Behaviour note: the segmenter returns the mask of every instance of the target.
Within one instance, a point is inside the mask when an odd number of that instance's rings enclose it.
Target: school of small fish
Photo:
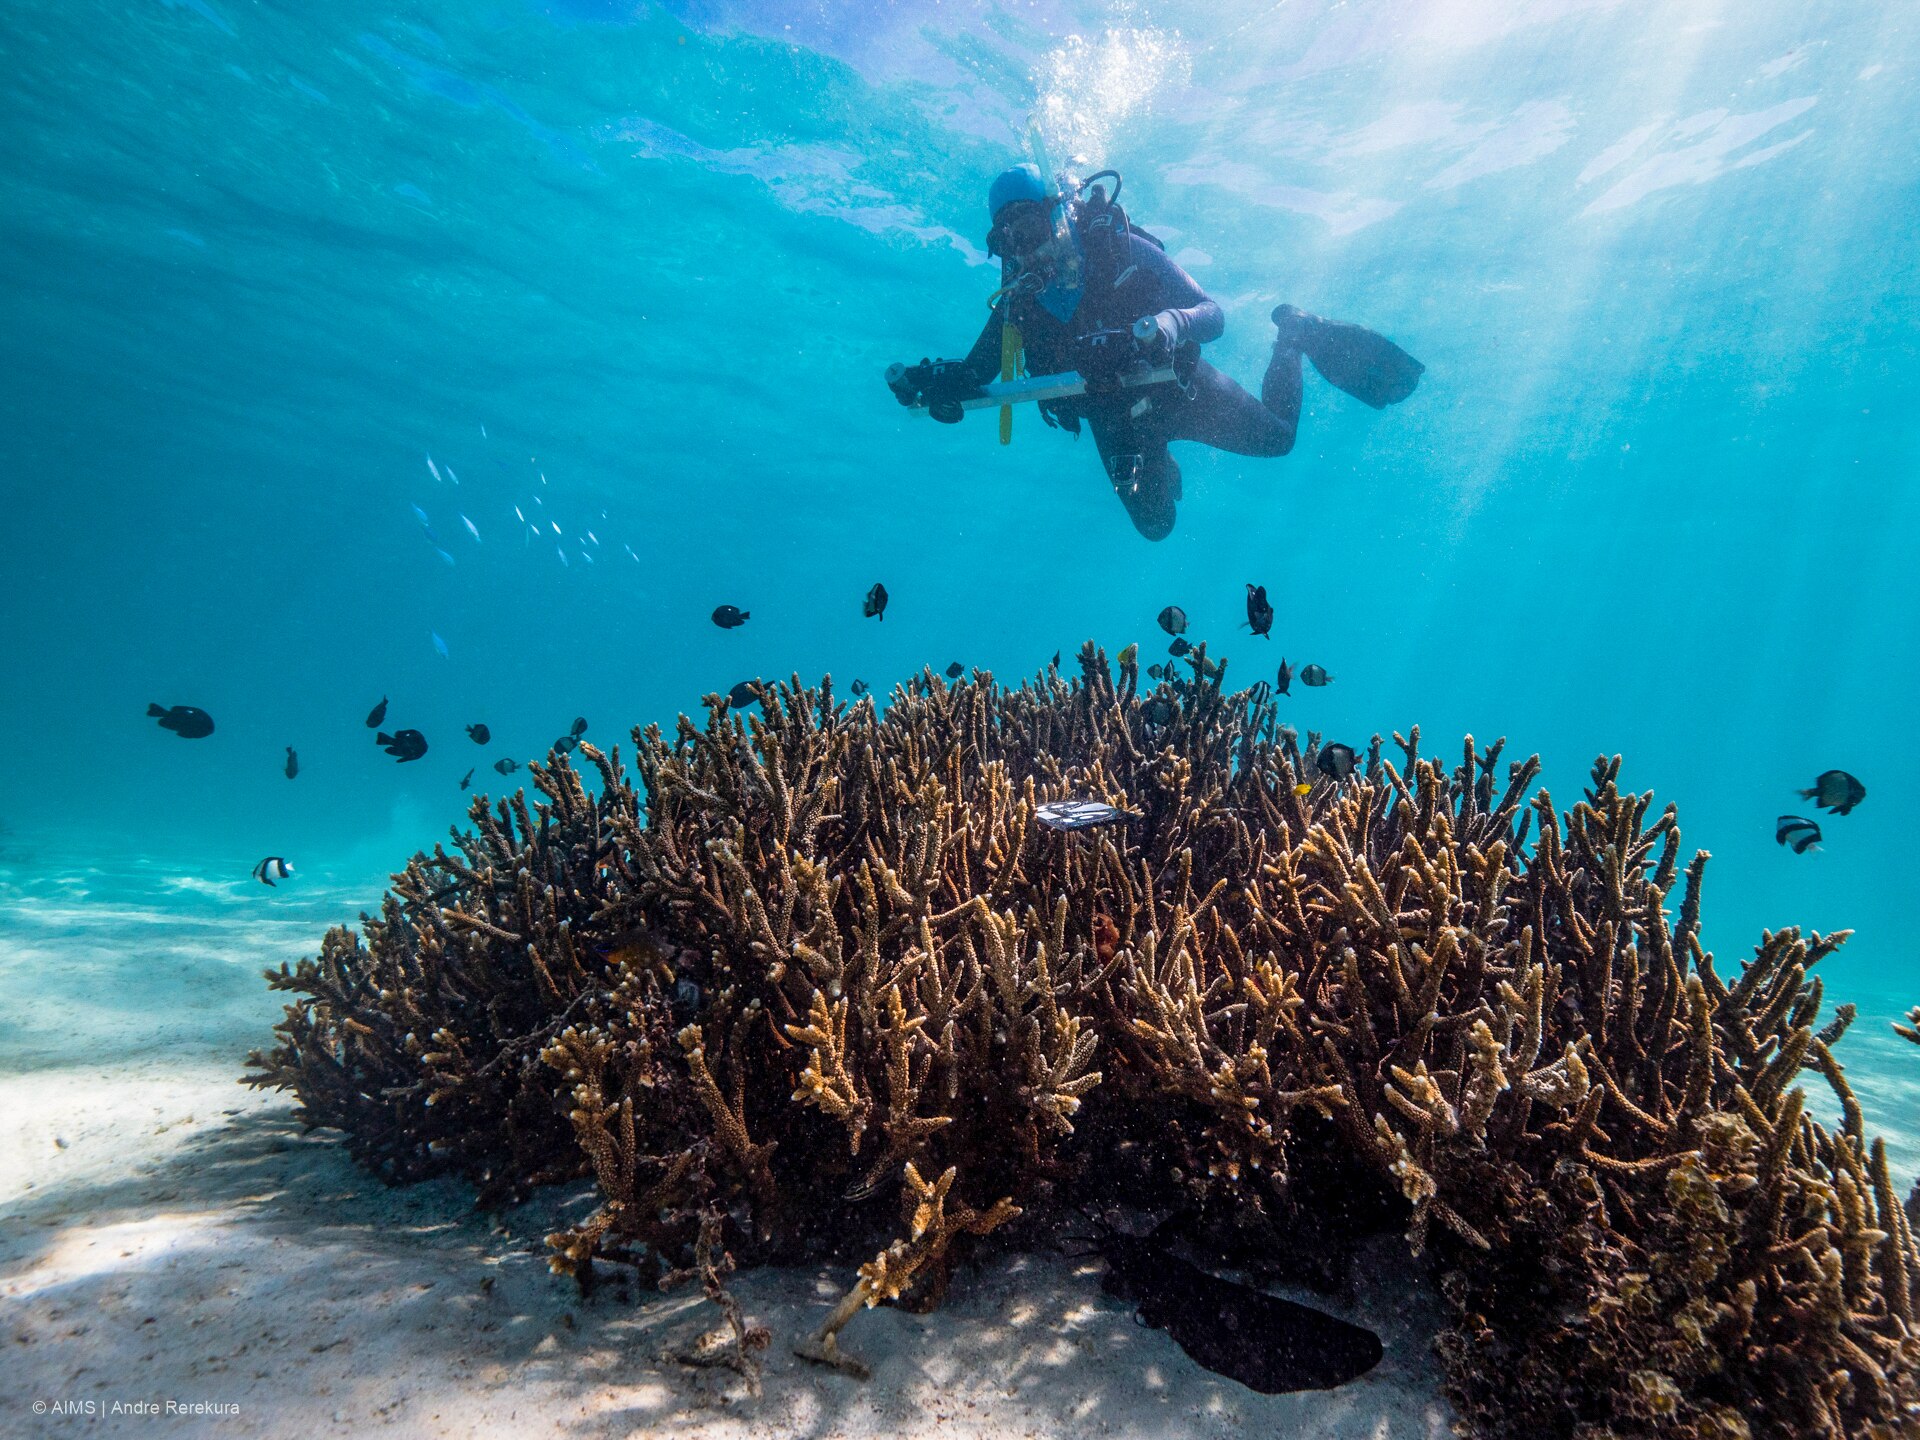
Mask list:
[[[1180,696],[1195,682],[1183,680],[1173,662],[1194,653],[1187,610],[1169,603],[1155,616],[1157,627],[1169,637],[1167,662],[1150,664],[1144,673],[1159,688],[1141,700],[1149,737],[1160,733],[1178,717]],[[535,469],[539,486],[508,507],[522,532],[523,547],[551,532],[560,565],[572,568],[566,529],[548,513],[542,490],[553,493],[546,473]],[[1035,817],[1049,829],[1076,830],[1142,818],[1132,812],[1089,799],[1064,799],[1039,805]],[[1828,769],[1796,794],[1830,815],[1847,816],[1866,798],[1866,786],[1846,770]],[[426,735],[416,727],[384,731],[389,698],[383,695],[365,717],[365,726],[376,731],[376,746],[399,764],[417,763],[430,751]],[[162,729],[182,739],[205,739],[215,732],[213,716],[195,705],[154,703],[145,712]],[[1775,820],[1775,842],[1798,855],[1821,848],[1824,833],[1817,819],[1782,813]],[[1326,741],[1312,754],[1312,768],[1326,781],[1339,786],[1355,774],[1360,760],[1351,745]],[[1336,677],[1318,662],[1295,666],[1282,655],[1270,691],[1276,697],[1291,697],[1294,679],[1309,689],[1326,688]],[[1269,639],[1278,615],[1265,586],[1246,582],[1244,627],[1255,637]],[[458,567],[424,505],[409,500],[407,507],[431,553],[446,567]],[[771,691],[760,678],[739,681],[725,692],[726,707],[739,712],[766,702]],[[860,600],[860,616],[882,621],[893,597],[884,583],[875,581]],[[752,619],[752,611],[729,602],[713,607],[710,621],[721,630],[738,630]],[[253,876],[270,888],[293,873],[285,858],[271,855],[254,867]],[[597,529],[583,526],[574,532],[573,552],[590,568],[602,543]],[[436,486],[460,487],[457,471],[427,452],[425,465]],[[564,755],[576,748],[588,725],[581,716],[549,748]],[[475,547],[484,544],[480,527],[464,510],[453,510],[453,517]],[[1203,680],[1223,675],[1226,662],[1210,657],[1189,664]],[[1132,674],[1138,663],[1139,645],[1130,642],[1117,653],[1120,668]],[[483,721],[463,727],[472,744],[488,746],[493,733]],[[295,746],[287,745],[282,770],[288,781],[303,772]],[[439,658],[451,660],[450,645],[437,630],[428,629],[429,642]],[[501,756],[490,767],[504,778],[522,767],[518,760]],[[941,672],[949,680],[959,682],[967,668],[956,659]],[[856,700],[870,693],[866,681],[856,678],[849,689]],[[637,565],[642,557],[630,543],[620,542],[621,551]],[[1304,778],[1295,787],[1296,796],[1310,795],[1315,782]],[[471,767],[457,781],[460,791],[468,790],[474,771]],[[1062,656],[1056,650],[1049,665],[1057,674]],[[509,463],[496,457],[495,466],[512,472]]]

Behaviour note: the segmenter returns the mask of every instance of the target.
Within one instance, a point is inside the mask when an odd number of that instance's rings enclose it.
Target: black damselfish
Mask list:
[[[1273,608],[1269,602],[1264,586],[1248,583],[1246,600],[1249,626],[1254,636],[1268,637],[1275,615]]]
[[[1276,694],[1282,696],[1290,695],[1290,686],[1294,673],[1284,656],[1277,671]]]
[[[212,717],[205,711],[193,706],[183,705],[163,707],[156,703],[149,703],[146,714],[157,720],[160,727],[186,739],[204,738],[212,733],[215,727]]]
[[[1349,746],[1335,741],[1321,745],[1315,760],[1316,768],[1323,774],[1335,780],[1345,780],[1355,771],[1357,760],[1356,752]]]
[[[743,681],[734,685],[728,692],[727,696],[730,707],[737,709],[745,708],[759,700],[760,696],[758,681]]]
[[[712,613],[711,618],[714,624],[722,628],[736,628],[744,624],[750,617],[750,613],[732,605],[720,605]]]
[[[373,707],[367,716],[365,723],[368,728],[378,728],[383,724],[388,704],[388,698],[383,695],[382,699]]]
[[[299,772],[299,766],[297,753],[294,747],[288,746],[286,750],[286,760],[284,768],[285,777],[290,780],[295,779]]]
[[[476,723],[465,726],[468,737],[477,745],[485,745],[490,742],[491,736],[489,727],[483,723]]]
[[[402,729],[391,735],[381,732],[376,735],[376,743],[400,763],[406,763],[420,759],[428,751],[428,744],[423,734],[415,729]]]
[[[1866,787],[1847,771],[1834,769],[1818,775],[1814,787],[1798,791],[1800,798],[1814,800],[1817,805],[1839,815],[1846,815],[1866,797]]]
[[[964,673],[964,667],[960,662],[956,661],[951,663],[945,672],[946,676],[951,679],[959,679]]]
[[[868,618],[884,619],[884,613],[890,598],[884,584],[876,582],[867,593],[863,602],[862,615]]]

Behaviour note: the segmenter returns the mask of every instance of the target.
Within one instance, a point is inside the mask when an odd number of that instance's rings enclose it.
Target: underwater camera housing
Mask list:
[[[887,385],[901,404],[909,407],[924,405],[932,419],[952,425],[963,418],[963,401],[980,397],[984,392],[963,361],[923,359],[918,364],[909,366],[896,363],[888,368],[885,375]]]

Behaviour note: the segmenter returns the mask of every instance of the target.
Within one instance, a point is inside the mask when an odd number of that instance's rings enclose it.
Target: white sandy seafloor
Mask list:
[[[312,952],[325,924],[354,916],[378,883],[331,889],[306,878],[275,893],[134,870],[0,873],[0,1434],[124,1433],[239,1436],[392,1435],[790,1437],[945,1435],[991,1437],[1145,1436],[1440,1437],[1452,1432],[1429,1342],[1439,1311],[1403,1247],[1388,1236],[1364,1255],[1349,1302],[1298,1296],[1378,1330],[1388,1353],[1373,1373],[1339,1390],[1266,1398],[1202,1369],[1099,1288],[1099,1262],[1053,1253],[1003,1254],[958,1275],[946,1305],[927,1317],[884,1308],[857,1316],[843,1339],[875,1372],[867,1383],[797,1361],[789,1346],[817,1325],[850,1277],[836,1270],[766,1269],[736,1276],[734,1291],[774,1336],[758,1398],[730,1371],[695,1369],[669,1359],[714,1325],[716,1313],[697,1297],[603,1285],[590,1302],[546,1269],[544,1239],[567,1197],[544,1195],[497,1223],[450,1181],[392,1190],[354,1168],[336,1142],[298,1133],[286,1098],[237,1085],[245,1050],[264,1043],[282,1002],[258,979],[261,967]],[[1912,1112],[1920,1054],[1884,1030],[1895,999],[1864,1011],[1843,1049],[1872,1121]],[[1914,1157],[1911,1135],[1891,1134],[1904,1173]]]

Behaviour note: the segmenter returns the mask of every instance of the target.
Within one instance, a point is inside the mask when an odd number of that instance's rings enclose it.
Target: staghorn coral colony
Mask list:
[[[1252,1257],[1335,1256],[1369,1226],[1396,1224],[1439,1279],[1448,1321],[1437,1340],[1452,1396],[1471,1434],[1505,1437],[1893,1436],[1916,1433],[1915,1249],[1907,1216],[1817,1019],[1822,985],[1809,972],[1846,937],[1769,933],[1737,974],[1723,975],[1699,940],[1703,852],[1684,863],[1675,813],[1618,788],[1619,760],[1597,762],[1585,798],[1563,814],[1533,786],[1540,767],[1467,742],[1456,765],[1420,755],[1418,730],[1343,783],[1316,774],[1317,740],[1281,727],[1265,686],[1230,694],[1201,647],[1189,681],[1142,693],[1131,654],[1116,669],[1089,644],[1072,683],[1053,669],[1015,690],[924,676],[879,708],[792,683],[747,718],[712,696],[705,725],[638,734],[634,767],[582,743],[598,789],[562,754],[532,771],[540,799],[477,800],[453,848],[415,857],[362,929],[328,932],[319,957],[268,977],[297,998],[249,1082],[293,1090],[307,1124],[340,1129],[357,1160],[395,1183],[452,1172],[497,1204],[548,1182],[591,1176],[599,1209],[550,1239],[554,1267],[588,1285],[606,1265],[703,1285],[730,1320],[726,1362],[748,1371],[767,1334],[747,1322],[723,1284],[733,1264],[836,1255],[859,1264],[844,1300],[802,1353],[857,1370],[838,1334],[864,1304],[937,1303],[970,1236],[1008,1236],[1114,1195],[1188,1217]],[[1035,825],[1037,803],[1068,796],[1105,800],[1144,817],[1126,826],[1064,835]],[[1805,1072],[1839,1096],[1840,1129],[1814,1121],[1801,1083]]]

